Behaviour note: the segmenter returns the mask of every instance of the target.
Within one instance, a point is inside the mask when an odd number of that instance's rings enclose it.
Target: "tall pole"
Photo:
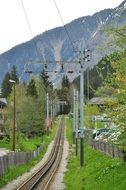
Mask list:
[[[80,165],[83,166],[84,162],[84,79],[83,64],[83,56],[82,45],[81,47],[81,64],[80,79]]]
[[[15,82],[13,86],[14,90],[14,98],[13,102],[14,100],[13,114],[13,148],[12,146],[14,152],[15,150],[15,130],[16,126],[15,128],[16,124],[16,99],[15,86]]]
[[[16,91],[15,84],[16,86],[16,81],[10,79],[9,82],[13,84],[13,130],[12,134],[13,132],[12,136],[13,134],[12,145],[12,150],[15,151],[15,143],[16,145],[15,141],[15,138],[16,134],[15,136],[16,130],[15,132],[16,126]]]
[[[56,101],[54,101],[54,117],[56,117]]]
[[[88,126],[89,124],[89,65],[87,68],[87,116]]]
[[[53,106],[52,104],[53,112],[53,120],[55,116],[54,104],[54,100],[53,102]]]
[[[49,96],[47,92],[47,135],[49,131]]]
[[[63,114],[63,102],[61,103],[62,107],[62,116]]]
[[[76,108],[75,108],[76,94],[75,90],[74,88],[74,92],[73,103],[73,144],[75,144],[75,125],[76,123],[75,124],[76,120],[76,113],[75,112]]]
[[[53,114],[53,110],[52,103],[52,99],[50,103],[51,103],[51,128],[52,126]]]
[[[85,49],[83,53],[82,48],[82,44],[81,47],[81,58],[80,62],[81,64],[80,79],[80,164],[82,167],[84,163],[85,165],[84,155],[85,157],[84,146],[84,72],[83,65],[84,67],[83,61],[87,61],[86,62],[90,61],[90,50],[86,49]],[[84,53],[84,58],[83,56]],[[89,91],[88,94],[89,96]]]
[[[76,148],[76,157],[78,153],[78,91],[76,91],[76,121],[75,128],[76,126],[75,131],[76,134],[75,134]]]

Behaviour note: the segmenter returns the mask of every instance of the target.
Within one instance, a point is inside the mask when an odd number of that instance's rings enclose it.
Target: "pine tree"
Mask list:
[[[12,88],[12,83],[9,82],[9,81],[11,77],[10,78],[10,74],[8,71],[5,75],[5,76],[2,83],[2,97],[6,98],[10,95]]]
[[[11,72],[8,72],[6,73],[2,83],[2,97],[7,98],[10,94],[12,90],[12,86],[13,84],[9,82],[10,79],[16,81],[14,82],[19,83],[19,80],[17,75],[16,68],[17,67],[13,66]]]
[[[34,78],[33,80],[32,78],[27,87],[27,95],[30,96],[37,98],[38,96],[36,86]]]
[[[45,71],[43,69],[42,72],[40,74],[40,80],[42,80],[46,91],[49,91],[46,89],[51,88],[52,88],[53,84],[52,86],[52,82],[49,81],[49,77]]]
[[[64,87],[69,88],[70,87],[70,83],[68,77],[67,76],[63,76],[62,83],[62,88],[66,88]]]
[[[69,80],[67,76],[64,76],[62,80],[62,88],[58,90],[57,91],[58,96],[61,102],[62,101],[66,101],[67,105],[64,105],[64,111],[65,115],[67,113],[69,113],[71,105],[70,104],[70,98],[71,100],[70,93],[70,84]]]
[[[17,83],[19,83],[18,74],[17,76],[16,66],[14,64],[10,73],[10,75],[11,79],[15,81]]]

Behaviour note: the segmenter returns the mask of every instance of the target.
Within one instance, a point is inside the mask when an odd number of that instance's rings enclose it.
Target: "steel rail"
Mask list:
[[[64,142],[64,118],[62,117],[61,119],[59,128],[56,135],[53,147],[49,156],[45,163],[42,166],[42,167],[29,178],[20,186],[14,190],[31,190],[36,189],[47,190],[47,189],[49,186],[52,178],[55,174],[55,172],[56,172],[62,157],[63,146]]]

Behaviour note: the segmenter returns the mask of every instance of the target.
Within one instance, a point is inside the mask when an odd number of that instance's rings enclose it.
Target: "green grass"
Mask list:
[[[0,148],[2,148],[11,149],[11,145],[7,138],[3,138],[5,139],[0,140]]]
[[[92,121],[92,116],[95,115],[95,116],[98,115],[102,115],[103,114],[98,107],[99,106],[93,105],[94,106],[85,105],[84,108],[84,123],[85,127],[90,128],[104,128],[105,126],[104,122],[98,121]]]
[[[64,176],[65,190],[124,190],[126,186],[126,164],[121,161],[117,159],[112,159],[108,157],[101,153],[94,150],[90,147],[88,146],[85,147],[85,152],[84,150],[85,156],[85,166],[81,167],[80,168],[80,163],[79,154],[76,158],[75,154],[75,150],[73,149],[72,140],[72,136],[69,118],[66,118],[67,132],[67,137],[69,141],[70,145],[70,153],[68,163],[68,169]]]
[[[36,136],[28,139],[24,138],[25,137],[21,134],[19,135],[18,136],[16,142],[16,149],[22,151],[32,151],[36,149],[38,145],[39,146],[41,143],[42,145],[42,141],[46,141],[48,137],[49,138],[51,138],[46,136],[48,135],[44,134],[42,139],[42,136]],[[11,144],[13,143],[9,142],[9,141],[6,137],[2,140],[0,140],[0,148],[5,148],[11,150],[12,146]]]
[[[9,168],[9,169],[2,178],[1,176],[0,179],[0,188],[4,186],[10,181],[11,181],[21,175],[25,172],[29,171],[31,168],[32,167],[38,163],[43,157],[46,151],[48,146],[52,140],[53,140],[56,133],[56,131],[59,125],[59,119],[53,124],[53,128],[48,136],[45,136],[43,140],[44,148],[43,150],[37,158],[33,160],[26,164],[20,166],[12,167],[14,168]],[[34,141],[37,143],[38,143],[38,141]],[[30,145],[29,143],[28,147]]]
[[[20,149],[22,151],[31,151],[36,149],[38,147],[36,146],[42,143],[42,137],[38,136],[40,137],[37,136],[29,139],[27,139],[20,137],[20,141],[20,145],[19,144],[19,142],[18,143],[16,140],[16,149],[18,149],[19,151],[19,146],[20,146]],[[11,144],[13,144],[5,137],[4,139],[0,140],[0,148],[5,148],[11,150],[12,146]],[[18,140],[19,141],[19,137],[18,135]]]
[[[20,133],[21,134],[17,134],[16,141],[16,150],[21,151],[31,151],[35,150],[38,146],[44,142],[44,143],[48,142],[48,139],[50,139],[50,136],[47,136],[45,133],[42,138],[42,136],[37,136],[30,138],[29,139],[24,137],[24,135]],[[12,141],[11,143],[7,137],[3,138],[5,139],[0,140],[0,148],[5,148],[11,150],[12,148]]]

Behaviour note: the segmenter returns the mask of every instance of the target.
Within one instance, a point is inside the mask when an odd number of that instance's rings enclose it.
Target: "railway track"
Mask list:
[[[55,174],[60,163],[62,156],[64,140],[64,117],[62,116],[60,123],[60,125],[58,129],[57,134],[55,138],[54,144],[50,154],[47,160],[46,161],[39,170],[35,173],[29,178],[19,187],[14,190],[31,190],[35,189],[40,190],[45,190],[49,189],[49,188],[51,181]]]

